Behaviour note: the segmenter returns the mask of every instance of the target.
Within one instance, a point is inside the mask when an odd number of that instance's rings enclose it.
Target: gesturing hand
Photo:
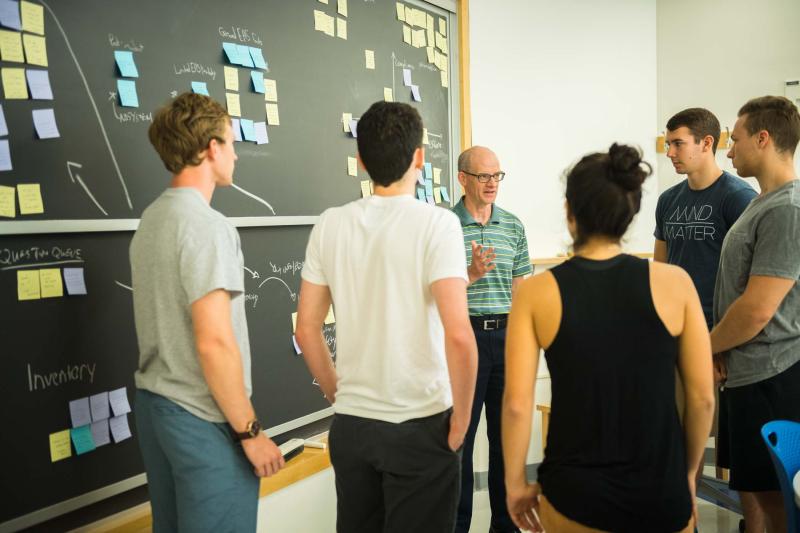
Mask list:
[[[469,278],[469,282],[472,283],[482,278],[487,273],[496,268],[494,261],[496,255],[493,248],[485,248],[481,245],[476,243],[475,241],[471,241],[472,253],[472,260],[468,270]]]

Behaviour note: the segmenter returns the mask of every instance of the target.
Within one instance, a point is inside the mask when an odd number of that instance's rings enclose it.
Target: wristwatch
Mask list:
[[[262,428],[261,424],[257,419],[253,419],[248,423],[244,432],[239,433],[234,430],[233,433],[235,441],[240,441],[256,437],[261,432]]]

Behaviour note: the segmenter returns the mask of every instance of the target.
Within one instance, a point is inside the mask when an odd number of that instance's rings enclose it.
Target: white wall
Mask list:
[[[614,140],[642,146],[647,161],[655,162],[656,108],[656,0],[559,0],[470,0],[470,80],[472,95],[473,144],[485,145],[495,150],[508,174],[500,189],[498,204],[519,216],[526,227],[532,257],[549,257],[565,252],[570,241],[564,224],[562,172],[587,152],[606,150]],[[657,193],[657,179],[650,179],[638,222],[629,234],[628,249],[635,251],[652,251],[652,221]]]
[[[800,76],[800,0],[763,0],[757,3],[746,0],[657,0],[658,125],[658,130],[662,132],[667,121],[674,113],[689,107],[706,107],[717,115],[723,128],[733,127],[739,109],[748,99],[769,94],[784,95],[783,83],[787,79]],[[671,164],[662,153],[659,157],[659,186],[663,190],[683,179],[675,173]],[[722,168],[735,173],[724,149],[717,152],[717,160]],[[796,165],[800,173],[800,159],[796,159]]]

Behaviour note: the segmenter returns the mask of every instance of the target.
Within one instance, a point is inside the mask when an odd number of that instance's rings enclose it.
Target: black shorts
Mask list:
[[[765,423],[774,420],[787,420],[800,422],[800,363],[795,363],[792,367],[769,379],[745,386],[726,388],[724,395],[727,406],[727,428],[730,457],[730,488],[739,491],[755,492],[780,490],[779,482],[766,445],[762,438],[760,430]]]
[[[730,469],[730,447],[728,421],[728,390],[723,388],[718,391],[717,400],[717,407],[718,415],[716,433],[716,467],[721,468]]]

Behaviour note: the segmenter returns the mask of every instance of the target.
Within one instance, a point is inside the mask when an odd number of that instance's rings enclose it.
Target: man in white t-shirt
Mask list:
[[[374,183],[375,195],[324,212],[310,234],[302,277],[296,336],[309,368],[336,411],[329,438],[337,490],[337,530],[341,532],[364,531],[453,532],[459,491],[460,458],[458,453],[468,427],[476,377],[477,350],[467,311],[465,254],[460,222],[453,212],[420,202],[413,197],[417,177],[424,162],[421,118],[413,106],[378,101],[363,115],[358,124],[358,157]],[[320,328],[332,302],[337,316],[337,365],[335,369]]]

